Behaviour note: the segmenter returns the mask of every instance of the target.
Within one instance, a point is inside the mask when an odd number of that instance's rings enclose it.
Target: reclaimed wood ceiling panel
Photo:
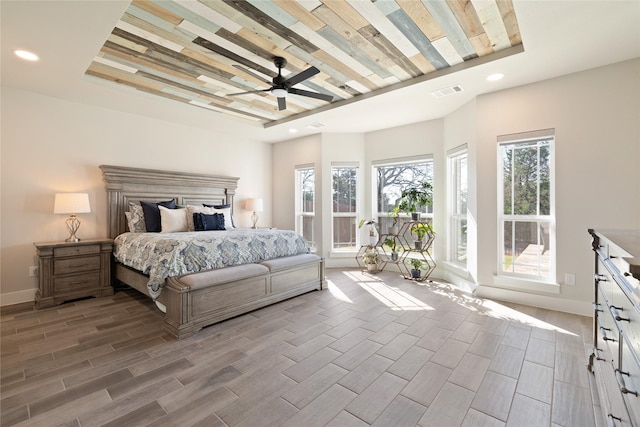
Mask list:
[[[287,109],[279,112],[275,96],[265,92],[229,97],[230,93],[267,89],[277,73],[272,57],[282,56],[289,62],[283,71],[284,76],[296,74],[311,66],[317,67],[321,72],[294,87],[333,96],[333,104],[397,85],[420,81],[430,73],[523,44],[511,0],[254,0],[201,0],[197,1],[133,0],[87,70],[86,74],[167,98],[264,124],[322,108],[327,105],[326,101],[293,95],[287,95]]]

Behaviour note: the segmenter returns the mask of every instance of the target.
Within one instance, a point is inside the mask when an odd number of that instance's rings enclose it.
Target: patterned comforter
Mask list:
[[[121,263],[149,275],[147,286],[149,293],[154,301],[159,296],[166,278],[230,266],[251,263],[299,254],[308,253],[309,249],[303,237],[293,231],[279,230],[244,229],[233,229],[224,231],[209,231],[166,233],[125,233],[115,238],[114,245],[114,257]]]

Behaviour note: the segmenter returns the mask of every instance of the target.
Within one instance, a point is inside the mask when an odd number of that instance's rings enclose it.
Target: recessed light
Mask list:
[[[503,78],[505,74],[501,73],[494,73],[496,74],[489,75],[486,79],[489,81],[497,81]]]
[[[289,128],[289,133],[297,133],[298,131],[298,129],[292,128],[290,130]]]
[[[31,52],[24,50],[14,50],[14,54],[22,59],[30,61],[36,61],[40,58],[35,54]]]

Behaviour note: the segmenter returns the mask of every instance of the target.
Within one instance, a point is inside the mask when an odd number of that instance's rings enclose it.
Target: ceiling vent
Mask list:
[[[459,85],[455,85],[450,87],[444,88],[430,93],[436,98],[440,98],[458,93],[463,91],[463,88]]]
[[[326,126],[325,125],[325,124],[318,122],[304,126],[307,128],[312,129],[319,129]]]

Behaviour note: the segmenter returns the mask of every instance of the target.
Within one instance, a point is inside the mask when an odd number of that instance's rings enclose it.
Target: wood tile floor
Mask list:
[[[119,291],[112,297],[78,301],[43,310],[4,310],[1,319],[1,426],[41,426],[339,426],[466,426],[552,426],[593,427],[598,404],[590,390],[590,376],[585,367],[591,322],[589,318],[523,306],[507,305],[472,297],[445,284],[415,284],[390,271],[371,276],[356,270],[328,269],[329,290],[316,291],[207,328],[190,338],[176,341],[161,331],[161,315],[146,298],[133,291]]]

